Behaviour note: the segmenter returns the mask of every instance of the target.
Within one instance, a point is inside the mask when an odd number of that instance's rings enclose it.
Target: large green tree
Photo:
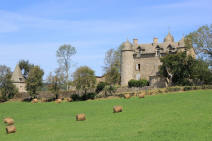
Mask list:
[[[212,23],[209,27],[209,25],[205,25],[200,27],[196,30],[187,35],[186,37],[187,41],[186,41],[187,46],[193,46],[195,49],[198,56],[199,57],[207,61],[208,62],[212,63]],[[188,41],[190,41],[190,45]]]
[[[94,88],[95,88],[96,80],[95,74],[93,70],[90,68],[86,66],[82,66],[78,68],[74,73],[74,83],[77,89],[83,91],[84,94],[86,95],[88,91]]]
[[[208,78],[212,75],[208,67],[207,63],[201,60],[197,60],[188,55],[187,56],[185,52],[180,53],[167,55],[161,58],[162,65],[160,67],[160,74],[165,77],[168,85],[186,85],[201,84],[205,84],[210,83],[211,80]],[[207,77],[205,74],[209,75],[207,79]]]
[[[12,85],[11,78],[11,73],[10,68],[4,65],[0,65],[0,95],[1,93],[0,98],[0,100],[6,101],[7,100],[14,97],[14,96],[17,92],[17,90],[13,84]]]
[[[59,63],[61,69],[62,67],[62,71],[63,69],[65,73],[66,84],[66,88],[67,92],[69,90],[69,86],[68,84],[70,76],[70,71],[72,60],[72,56],[76,54],[76,48],[70,45],[65,45],[67,44],[60,46],[56,53],[58,63]]]
[[[37,95],[37,91],[42,85],[42,78],[44,74],[44,72],[39,66],[35,66],[31,68],[29,72],[28,77],[26,80],[26,88],[28,92],[29,92],[31,96],[33,96]]]
[[[27,79],[29,71],[30,71],[30,67],[31,69],[34,65],[29,63],[29,61],[27,60],[20,60],[19,62],[19,66],[22,71],[23,71],[23,75],[25,79]]]

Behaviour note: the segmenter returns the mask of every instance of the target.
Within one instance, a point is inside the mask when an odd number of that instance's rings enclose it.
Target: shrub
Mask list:
[[[94,99],[96,95],[96,93],[88,93],[83,95],[82,94],[81,100],[83,100]]]
[[[140,80],[133,80],[133,79],[128,82],[128,87],[131,87],[129,88],[134,87],[141,87],[148,86],[148,81],[144,79]]]
[[[173,92],[180,91],[182,89],[179,87],[167,87],[166,90],[168,92]]]
[[[90,99],[94,99],[96,95],[96,93],[86,93],[88,94],[84,94],[81,96],[77,94],[74,94],[70,97],[74,100],[72,101],[81,101]]]
[[[202,85],[202,87],[201,85],[202,89],[212,89],[212,85]]]
[[[98,93],[102,91],[105,87],[107,85],[106,82],[99,82],[96,88],[96,93]]]
[[[190,86],[185,86],[183,90],[185,91],[192,90],[192,87]]]
[[[132,81],[131,79],[128,83],[128,85],[131,89],[131,87],[135,87],[137,85],[137,81],[132,79]]]
[[[71,98],[74,100],[72,101],[80,101],[81,99],[81,98],[78,94],[74,94],[72,96],[71,94]]]

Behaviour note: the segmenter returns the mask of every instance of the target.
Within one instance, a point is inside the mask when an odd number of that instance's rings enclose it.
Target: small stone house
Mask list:
[[[15,85],[18,90],[18,92],[23,93],[24,92],[28,92],[26,90],[26,86],[25,79],[22,74],[21,70],[18,64],[17,64],[11,78],[12,83]]]

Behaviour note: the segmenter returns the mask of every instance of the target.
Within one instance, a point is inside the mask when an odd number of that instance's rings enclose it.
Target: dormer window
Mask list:
[[[139,46],[137,49],[138,50],[140,54],[144,51],[146,50],[144,49]]]
[[[155,56],[160,56],[160,51],[161,49],[158,45],[156,48],[156,52]]]
[[[156,56],[160,56],[160,50],[156,50]]]
[[[176,49],[170,45],[167,47],[169,54],[170,54]]]

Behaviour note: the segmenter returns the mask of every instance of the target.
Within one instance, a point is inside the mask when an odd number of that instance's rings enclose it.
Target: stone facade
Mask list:
[[[21,71],[21,70],[18,64],[17,64],[11,78],[12,82],[16,87],[17,88],[19,93],[21,93],[26,92],[26,88],[25,79],[22,74]]]
[[[188,50],[185,46],[184,41],[184,37],[178,42],[174,42],[174,38],[169,32],[168,35],[164,38],[164,42],[162,43],[158,43],[158,38],[153,38],[153,43],[145,44],[138,44],[138,40],[136,39],[133,40],[133,43],[131,43],[127,40],[123,45],[124,46],[122,50],[121,57],[121,86],[127,86],[129,80],[134,79],[138,80],[141,79],[145,79],[150,81],[151,86],[157,87],[161,87],[165,86],[164,79],[160,78],[159,79],[158,73],[160,64],[161,66],[160,57],[167,55],[165,54],[175,54],[178,52],[185,52],[195,58],[196,56],[196,52],[195,54],[194,48],[192,48]]]

